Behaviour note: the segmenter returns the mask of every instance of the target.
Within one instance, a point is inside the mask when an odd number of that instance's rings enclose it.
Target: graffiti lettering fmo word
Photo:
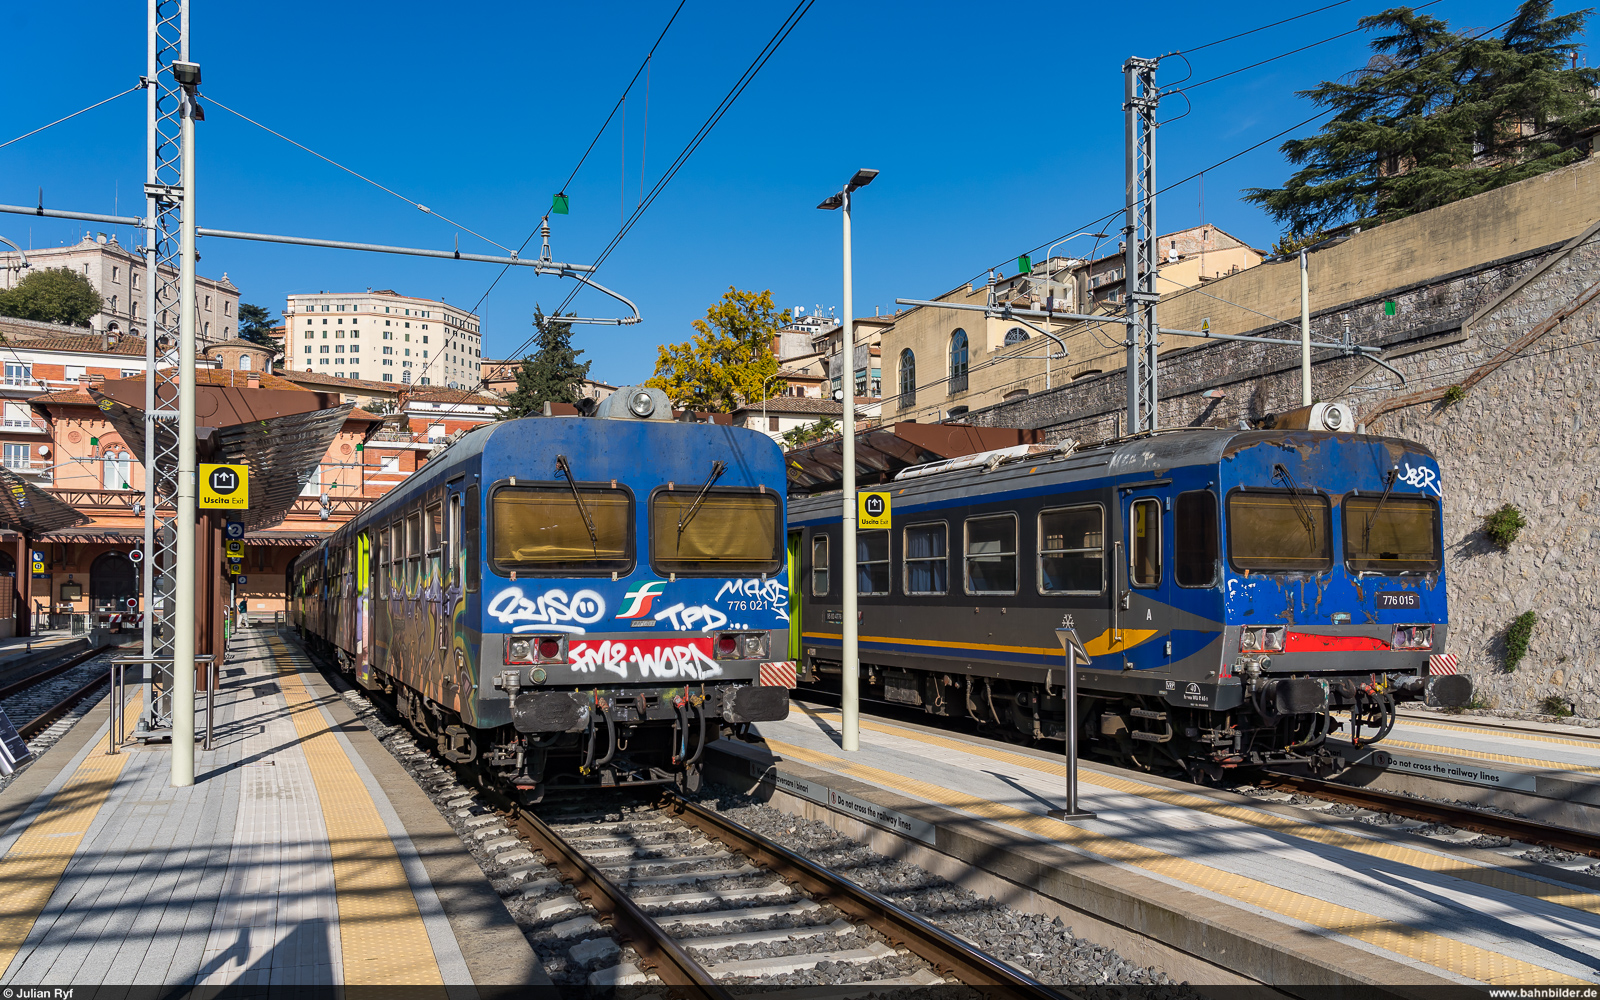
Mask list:
[[[628,677],[630,665],[637,668],[639,678],[681,679],[696,680],[721,676],[723,669],[710,655],[708,640],[691,640],[684,643],[644,646],[630,641],[573,642],[567,651],[573,670],[590,673],[602,668],[624,679]]]
[[[597,592],[587,589],[581,590],[570,596],[563,590],[553,589],[535,597],[526,596],[520,587],[511,587],[500,592],[488,606],[487,614],[504,624],[513,625],[513,633],[540,630],[558,631],[574,634],[585,634],[585,626],[594,624],[605,615],[606,603]]]

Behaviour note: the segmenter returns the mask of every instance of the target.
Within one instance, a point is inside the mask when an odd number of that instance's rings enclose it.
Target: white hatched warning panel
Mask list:
[[[797,664],[793,661],[763,662],[760,667],[759,682],[760,686],[778,686],[792,689],[797,686]]]
[[[1458,657],[1454,654],[1441,654],[1429,656],[1430,675],[1454,675],[1458,673]]]

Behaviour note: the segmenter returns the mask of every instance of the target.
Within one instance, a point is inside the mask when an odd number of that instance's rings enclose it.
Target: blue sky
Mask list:
[[[849,4],[820,0],[607,262],[597,279],[637,301],[645,318],[637,327],[578,327],[576,341],[599,379],[620,384],[648,378],[661,342],[680,340],[728,286],[772,290],[780,306],[840,305],[839,216],[813,207],[862,165],[883,171],[855,204],[856,313],[869,316],[898,297],[929,298],[1117,208],[1122,201],[1122,60],[1191,47],[1322,4],[1156,5],[1144,19],[1126,5]],[[193,0],[193,57],[204,66],[204,93],[512,248],[528,237],[677,2],[611,4],[326,2],[311,6]],[[639,199],[674,158],[778,26],[792,6],[688,0],[651,65],[647,100],[643,78],[568,190],[572,214],[554,217],[553,249],[559,260],[592,261]],[[215,107],[198,132],[201,226],[449,249],[454,229]],[[144,67],[144,3],[87,0],[71,6],[13,3],[0,8],[0,38],[7,39],[0,142],[132,86]],[[109,213],[142,213],[144,97],[132,95],[0,151],[0,202],[32,205],[42,184],[46,206]],[[1360,32],[1193,91],[1193,111],[1159,130],[1158,182],[1179,179],[1306,118],[1315,110],[1293,93],[1363,64],[1366,39]],[[202,274],[228,273],[246,300],[281,311],[287,293],[379,287],[471,306],[500,270],[486,265],[213,240],[202,241]],[[1240,188],[1278,184],[1289,174],[1274,142],[1205,176],[1161,197],[1161,231],[1208,221],[1262,247],[1278,236],[1270,219],[1238,199]],[[1383,4],[1354,1],[1191,56],[1196,81],[1346,30]],[[534,305],[557,306],[571,284],[515,270],[483,302],[486,356],[507,354],[528,338]],[[37,247],[72,241],[83,225],[0,215],[0,235]],[[1512,15],[1513,3],[1440,0],[1427,9],[1459,26],[1489,27]],[[585,315],[612,315],[609,300],[587,291],[572,306]],[[1176,82],[1187,70],[1177,58],[1162,63],[1161,79]],[[1078,239],[1057,252],[1086,254],[1092,241]],[[463,250],[500,251],[468,235]],[[1185,103],[1172,97],[1162,107],[1177,118]]]

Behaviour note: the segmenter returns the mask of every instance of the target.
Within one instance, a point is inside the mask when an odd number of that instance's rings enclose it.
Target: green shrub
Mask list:
[[[1484,522],[1483,531],[1501,550],[1507,550],[1519,535],[1521,529],[1527,526],[1527,522],[1521,511],[1513,504],[1508,503],[1503,505],[1487,517]]]
[[[1446,388],[1443,395],[1443,399],[1446,405],[1452,405],[1459,402],[1465,398],[1466,394],[1466,390],[1459,383]]]
[[[1558,696],[1552,695],[1544,698],[1539,709],[1542,714],[1559,717],[1570,717],[1575,713],[1565,700]]]
[[[1537,615],[1532,611],[1526,611],[1517,617],[1506,630],[1504,662],[1507,671],[1514,671],[1527,652],[1533,630],[1538,621]]]

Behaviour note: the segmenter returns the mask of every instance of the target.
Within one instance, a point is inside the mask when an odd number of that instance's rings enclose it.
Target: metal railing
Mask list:
[[[111,659],[110,664],[110,681],[108,743],[107,755],[119,754],[128,741],[125,732],[126,667],[168,665],[173,663],[172,657],[125,657]],[[206,726],[201,749],[209,751],[213,746],[216,689],[221,672],[213,654],[196,655],[194,669],[198,672],[203,664],[207,672],[204,706]],[[164,694],[170,696],[170,691]]]

